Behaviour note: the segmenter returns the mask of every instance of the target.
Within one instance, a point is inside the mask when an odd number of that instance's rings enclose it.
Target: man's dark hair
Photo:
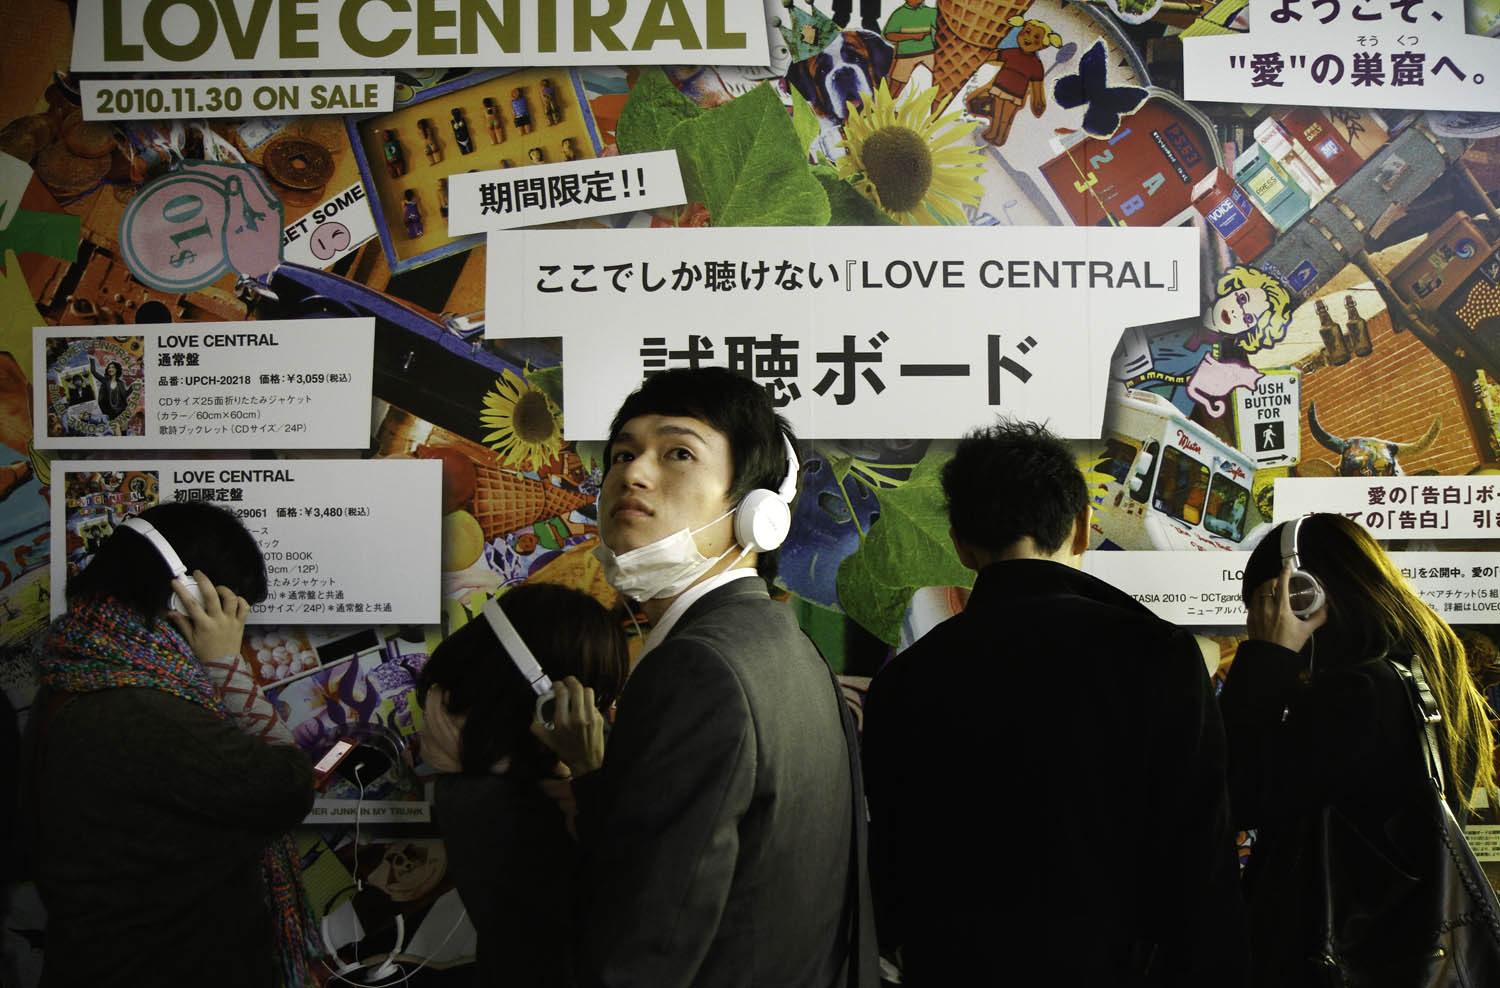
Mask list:
[[[536,699],[528,683],[505,654],[486,619],[479,614],[439,644],[417,678],[418,702],[425,703],[429,688],[440,685],[447,694],[449,714],[467,716],[461,731],[461,762],[464,773],[485,774],[500,757],[512,757],[512,771],[521,776],[542,776],[557,759],[529,733]],[[527,583],[505,592],[499,599],[500,607],[549,677],[557,681],[571,675],[595,691],[596,705],[606,710],[622,690],[629,668],[628,648],[620,624],[593,598],[579,590],[555,584]]]
[[[170,544],[191,576],[194,570],[202,570],[214,584],[226,586],[253,604],[263,601],[267,594],[267,575],[259,544],[235,514],[205,501],[163,503],[140,513]],[[120,528],[100,547],[87,567],[68,580],[66,592],[70,600],[111,597],[149,617],[165,612],[171,592],[171,571],[157,550],[142,534]]]
[[[632,418],[650,414],[698,418],[726,436],[729,444],[733,468],[729,499],[736,504],[747,492],[759,488],[780,489],[788,467],[782,435],[795,444],[795,437],[787,421],[777,413],[764,387],[747,377],[721,367],[671,369],[648,377],[624,402],[612,420],[604,453],[605,465],[611,463],[612,444],[622,428]],[[767,581],[775,576],[777,552],[759,553],[757,571]]]
[[[1051,553],[1061,548],[1073,532],[1073,521],[1087,502],[1086,484],[1068,445],[1037,423],[1003,420],[990,427],[973,430],[962,439],[940,473],[951,527],[961,541],[993,553],[1005,551],[1024,536],[1031,536],[1040,552]]]

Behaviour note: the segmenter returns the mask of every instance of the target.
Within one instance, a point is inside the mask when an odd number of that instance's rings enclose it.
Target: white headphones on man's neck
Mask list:
[[[124,521],[119,527],[128,529],[145,538],[155,549],[171,571],[171,578],[180,581],[187,589],[188,593],[201,608],[204,602],[201,589],[196,580],[188,574],[185,567],[177,553],[166,539],[152,524],[136,515]],[[186,609],[175,590],[169,598],[169,610],[186,615]]]
[[[779,547],[785,540],[790,530],[791,516],[791,504],[796,494],[800,465],[794,446],[784,432],[780,432],[788,465],[779,489],[759,488],[749,491],[736,507],[733,518],[733,529],[736,542],[749,552],[769,552]]]

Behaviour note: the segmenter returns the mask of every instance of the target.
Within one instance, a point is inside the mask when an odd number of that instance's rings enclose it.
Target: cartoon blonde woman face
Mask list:
[[[1246,288],[1218,298],[1213,307],[1213,321],[1216,331],[1232,335],[1252,331],[1273,306],[1261,290]]]
[[[1290,295],[1277,279],[1258,270],[1240,264],[1226,270],[1217,282],[1215,299],[1211,308],[1208,321],[1211,328],[1220,334],[1238,336],[1238,346],[1248,354],[1273,346],[1285,338],[1291,315]]]

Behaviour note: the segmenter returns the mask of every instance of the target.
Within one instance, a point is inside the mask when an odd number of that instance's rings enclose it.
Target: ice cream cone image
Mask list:
[[[571,487],[561,486],[503,469],[492,463],[476,462],[476,484],[471,513],[479,523],[485,538],[489,540],[548,518],[567,515],[577,508],[592,502],[593,498]]]
[[[1000,42],[1012,28],[1010,18],[1024,15],[1032,5],[1032,0],[1009,2],[1005,0],[937,0],[938,13],[934,78],[939,93],[933,105],[936,111],[946,105],[984,64],[992,59]]]

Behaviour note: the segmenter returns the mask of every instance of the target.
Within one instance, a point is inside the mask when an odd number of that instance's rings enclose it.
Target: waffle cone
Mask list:
[[[476,487],[471,512],[479,523],[486,539],[493,539],[544,519],[566,514],[591,502],[593,498],[581,492],[501,469],[494,464],[476,462]]]
[[[977,71],[983,65],[992,58],[999,43],[1011,29],[1010,17],[1025,15],[1033,0],[937,0],[938,16],[934,73],[934,82],[938,89],[937,105],[946,104]]]

